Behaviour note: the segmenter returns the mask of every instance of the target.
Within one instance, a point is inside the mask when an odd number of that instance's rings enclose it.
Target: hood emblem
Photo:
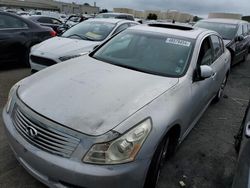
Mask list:
[[[34,138],[38,135],[38,131],[33,127],[31,126],[27,126],[26,128],[26,132],[30,137]]]

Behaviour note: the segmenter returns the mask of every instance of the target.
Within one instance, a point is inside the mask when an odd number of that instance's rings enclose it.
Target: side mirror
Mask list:
[[[244,36],[242,35],[238,36],[235,38],[235,40],[240,42],[244,40]]]
[[[206,65],[201,65],[200,68],[200,78],[203,79],[209,78],[214,74],[213,70],[210,66]]]

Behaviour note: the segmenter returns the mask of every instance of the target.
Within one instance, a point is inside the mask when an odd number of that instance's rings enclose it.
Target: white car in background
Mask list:
[[[107,39],[113,35],[129,27],[140,24],[134,21],[115,19],[91,19],[86,21],[82,22],[71,28],[65,32],[60,36],[49,39],[39,44],[32,47],[30,54],[30,59],[31,71],[35,72],[52,65],[77,57],[84,55],[88,53],[93,50],[93,48],[100,44]]]

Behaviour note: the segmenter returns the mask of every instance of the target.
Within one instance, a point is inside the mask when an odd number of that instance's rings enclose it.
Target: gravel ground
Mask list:
[[[177,188],[181,187],[180,182],[184,183],[187,188],[226,188],[231,186],[233,176],[236,162],[236,156],[233,145],[234,141],[233,137],[236,133],[241,123],[248,99],[250,98],[250,58],[249,60],[234,67],[231,72],[225,92],[225,96],[219,103],[210,105],[210,106],[198,123],[181,145],[174,157],[167,162],[161,174],[158,188]],[[3,130],[3,125],[2,118],[0,115],[0,188],[7,188],[17,187],[22,188],[41,188],[45,186],[43,185],[27,173],[20,165],[15,158],[9,146]],[[2,111],[7,98],[8,92],[13,84],[30,74],[30,70],[26,68],[10,67],[4,68],[4,71],[0,66],[0,111]]]

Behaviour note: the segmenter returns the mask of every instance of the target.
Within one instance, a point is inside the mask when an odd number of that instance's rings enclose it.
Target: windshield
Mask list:
[[[156,34],[134,31],[124,31],[115,37],[107,43],[95,53],[92,57],[99,60],[112,64],[123,67],[139,71],[163,76],[174,77],[179,77],[184,74],[189,62],[190,57],[192,53],[193,40],[179,37]]]
[[[217,23],[201,21],[194,25],[197,27],[203,28],[215,31],[219,33],[223,38],[223,39],[228,40],[232,40],[235,36],[236,31],[237,27],[237,25],[233,24],[221,23]]]
[[[71,37],[75,38],[79,38],[85,40],[101,41],[105,39],[108,36],[115,26],[115,24],[104,22],[85,21],[85,22],[80,23],[71,28],[64,33],[63,33],[62,37],[66,37],[71,38]]]
[[[98,18],[114,18],[118,15],[112,14],[99,14],[95,17]]]

